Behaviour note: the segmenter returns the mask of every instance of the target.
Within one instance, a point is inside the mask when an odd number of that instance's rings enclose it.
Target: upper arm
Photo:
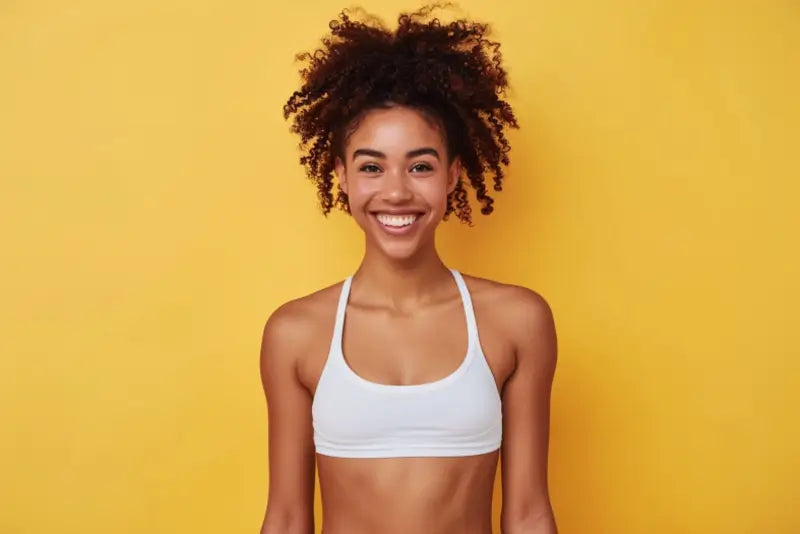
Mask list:
[[[308,338],[304,322],[290,306],[284,305],[273,313],[264,326],[260,354],[260,370],[268,411],[269,488],[267,508],[262,533],[282,532],[313,533],[314,455],[310,392],[299,381],[297,371],[299,358],[303,351],[303,340]]]
[[[515,349],[515,367],[503,390],[503,437],[502,456],[503,516],[504,532],[512,532],[515,524],[537,525],[528,532],[556,532],[549,496],[547,472],[551,389],[557,360],[557,342],[553,314],[547,302],[537,293],[519,288],[520,292],[513,308],[514,316],[509,318]]]

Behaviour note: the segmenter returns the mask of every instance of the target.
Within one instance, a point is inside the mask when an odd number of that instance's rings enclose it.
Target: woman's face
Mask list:
[[[460,164],[457,159],[449,163],[444,139],[441,130],[418,111],[404,107],[397,106],[386,109],[376,109],[367,113],[349,139],[344,150],[346,161],[336,160],[336,171],[343,190],[348,196],[351,214],[365,233],[368,246],[373,246],[392,259],[409,259],[424,247],[433,246],[434,230],[445,214],[448,194],[455,189],[460,171]]]

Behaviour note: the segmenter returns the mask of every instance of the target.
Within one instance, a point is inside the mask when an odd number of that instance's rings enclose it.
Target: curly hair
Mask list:
[[[323,46],[312,53],[299,53],[296,59],[304,64],[301,70],[302,87],[291,95],[283,109],[285,119],[293,118],[291,130],[301,136],[301,163],[317,188],[322,211],[326,215],[336,206],[349,213],[348,197],[339,187],[334,199],[333,179],[336,157],[344,158],[344,147],[349,137],[368,110],[396,105],[414,108],[436,122],[443,134],[450,161],[460,156],[462,172],[455,189],[448,198],[444,219],[454,212],[462,222],[472,225],[471,210],[463,174],[473,189],[485,216],[493,211],[493,198],[488,194],[485,175],[491,174],[495,191],[501,191],[504,176],[502,166],[508,166],[510,146],[504,132],[507,127],[518,128],[517,120],[509,104],[501,98],[508,85],[507,74],[501,65],[500,44],[488,39],[488,24],[459,20],[443,23],[432,15],[434,11],[449,5],[434,4],[399,16],[397,30],[389,31],[380,20],[369,15],[360,20],[351,19],[351,11],[345,9],[329,25],[331,33],[322,39]]]

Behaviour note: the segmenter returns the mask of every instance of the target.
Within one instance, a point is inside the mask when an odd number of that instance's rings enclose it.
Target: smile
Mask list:
[[[418,216],[417,214],[391,214],[379,213],[375,215],[377,219],[382,225],[397,228],[408,226],[414,223]]]

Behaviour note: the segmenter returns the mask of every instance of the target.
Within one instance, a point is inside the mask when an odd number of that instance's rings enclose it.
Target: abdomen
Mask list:
[[[440,457],[353,459],[317,455],[323,507],[323,534],[405,534],[418,532],[429,534],[491,534],[491,514],[493,489],[499,451],[485,454],[462,457]]]

